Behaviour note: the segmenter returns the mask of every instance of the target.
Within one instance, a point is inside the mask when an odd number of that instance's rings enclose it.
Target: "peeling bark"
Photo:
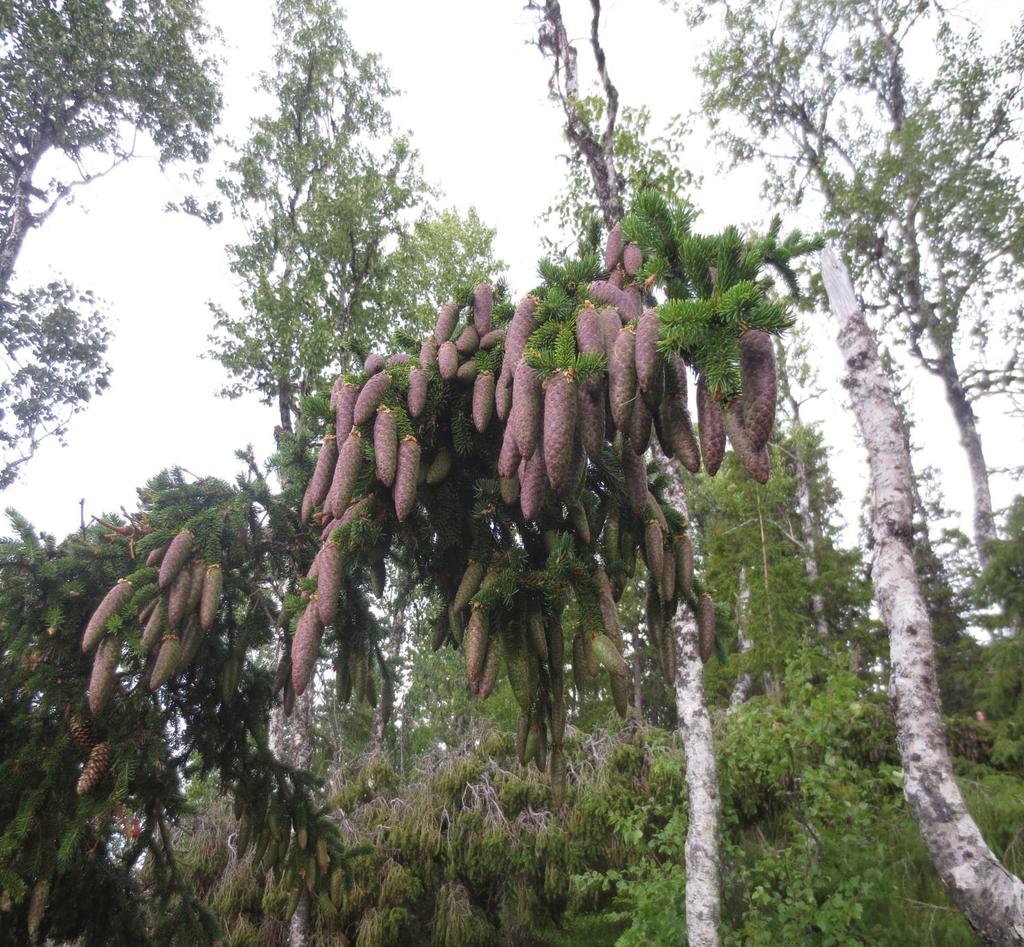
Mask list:
[[[954,903],[985,942],[994,945],[1024,945],[1024,883],[1005,869],[986,844],[965,803],[954,776],[939,705],[931,624],[921,593],[913,558],[913,472],[904,426],[883,369],[876,341],[861,312],[847,269],[830,248],[821,257],[824,284],[839,325],[838,342],[845,364],[844,386],[848,389],[868,454],[872,487],[870,522],[874,544],[872,573],[879,609],[890,634],[891,666],[890,692],[904,777],[904,792],[930,856]]]
[[[749,631],[749,609],[750,591],[747,574],[747,569],[744,565],[740,571],[736,610],[736,621],[739,653],[743,654],[749,651],[753,646],[753,642],[747,635]],[[753,676],[748,672],[743,672],[738,677],[731,694],[729,703],[730,709],[746,702],[753,684]]]

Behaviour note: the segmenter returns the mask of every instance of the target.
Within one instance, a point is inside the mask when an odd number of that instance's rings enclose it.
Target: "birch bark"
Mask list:
[[[845,362],[844,379],[868,453],[872,491],[870,522],[874,542],[872,574],[879,608],[890,635],[891,665],[890,692],[904,777],[904,793],[933,862],[955,904],[986,943],[994,945],[1024,945],[1024,884],[1001,864],[985,842],[969,812],[954,777],[938,700],[932,632],[914,566],[912,546],[913,472],[903,424],[881,364],[877,344],[863,316],[846,267],[829,247],[821,253],[822,275],[831,306],[839,324],[838,343]]]
[[[753,641],[747,636],[749,631],[749,607],[750,591],[746,566],[742,566],[740,572],[736,611],[736,621],[739,653],[743,654],[749,651],[753,646]],[[730,708],[736,707],[745,702],[749,695],[753,682],[753,676],[748,672],[743,672],[738,677],[731,694],[729,704]]]

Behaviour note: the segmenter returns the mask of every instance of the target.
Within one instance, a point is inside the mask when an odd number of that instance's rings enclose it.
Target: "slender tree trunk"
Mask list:
[[[749,631],[749,609],[750,591],[746,566],[742,566],[740,572],[736,611],[736,619],[739,654],[746,654],[753,646],[753,641],[747,636]],[[744,671],[738,677],[731,694],[729,704],[730,708],[736,707],[747,700],[753,683],[753,676],[748,672]]]
[[[811,608],[816,630],[820,636],[825,637],[829,635],[829,627],[825,615],[824,598],[819,588],[820,573],[816,555],[816,533],[811,505],[810,482],[807,467],[797,448],[793,453],[797,491],[798,511],[803,542],[803,556],[805,571],[812,591],[811,598]]]
[[[838,341],[845,363],[844,385],[848,390],[867,449],[872,483],[871,528],[874,541],[872,574],[879,608],[890,635],[891,665],[890,692],[904,777],[904,792],[932,860],[953,901],[981,937],[992,945],[1024,945],[1024,884],[1003,867],[987,845],[969,813],[954,777],[939,705],[931,627],[914,568],[912,515],[913,472],[902,421],[881,364],[877,344],[860,310],[847,269],[829,248],[822,252],[822,274],[831,305],[839,324]]]
[[[385,661],[387,668],[386,673],[391,676],[391,680],[382,680],[381,691],[374,713],[371,730],[370,750],[377,753],[383,749],[385,729],[393,707],[389,706],[393,700],[393,675],[400,653],[406,630],[406,608],[407,604],[404,594],[400,593],[393,610]]]
[[[634,628],[632,633],[633,653],[633,704],[638,716],[642,721],[643,715],[643,690],[642,686],[643,674],[641,656],[639,628]]]

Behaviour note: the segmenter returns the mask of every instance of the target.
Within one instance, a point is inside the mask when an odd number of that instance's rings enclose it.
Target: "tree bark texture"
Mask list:
[[[954,775],[939,705],[931,627],[915,571],[912,545],[913,473],[904,426],[881,363],[877,343],[864,318],[845,265],[829,247],[821,255],[824,285],[839,325],[838,342],[845,364],[844,380],[867,448],[871,477],[871,530],[874,543],[872,575],[879,608],[890,635],[891,665],[890,692],[904,777],[904,793],[932,860],[954,903],[985,942],[994,945],[1024,945],[1024,883],[1005,869],[986,844],[966,805]]]
[[[744,654],[753,648],[753,641],[748,637],[749,629],[749,610],[750,590],[746,565],[740,571],[736,610],[736,621],[739,653]],[[753,682],[753,676],[748,672],[744,671],[738,677],[731,694],[729,704],[730,708],[738,706],[748,699]]]
[[[797,448],[793,453],[796,480],[798,508],[803,544],[803,556],[805,571],[812,590],[811,599],[811,609],[816,631],[821,637],[828,637],[829,628],[825,615],[824,598],[818,586],[820,574],[816,556],[816,533],[811,505],[810,482],[807,467]]]

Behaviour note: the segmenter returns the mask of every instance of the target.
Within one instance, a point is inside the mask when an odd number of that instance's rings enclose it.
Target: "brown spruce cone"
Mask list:
[[[145,565],[151,567],[157,567],[160,563],[168,548],[166,545],[152,549],[145,560]]]
[[[468,678],[475,691],[478,691],[480,678],[487,649],[489,634],[489,624],[487,610],[479,605],[473,605],[465,636],[465,653]]]
[[[664,569],[664,542],[662,530],[657,520],[652,519],[645,524],[644,539],[644,557],[652,578],[658,582],[660,588],[661,578]],[[663,602],[666,597],[662,596]]]
[[[175,673],[180,672],[190,665],[198,652],[204,638],[204,634],[197,615],[193,613],[188,618],[185,629],[181,638],[179,658]]]
[[[614,356],[615,345],[623,324],[619,311],[609,305],[597,310],[598,317],[601,324],[604,341],[606,358],[609,366]]]
[[[116,670],[120,655],[120,642],[108,635],[100,644],[94,657],[88,692],[88,702],[91,714],[96,718],[101,714],[113,692],[116,680]]]
[[[438,485],[446,479],[451,470],[452,464],[452,453],[448,448],[442,447],[438,451],[434,458],[426,470],[425,481],[427,485],[434,486]]]
[[[603,567],[598,566],[595,572],[595,581],[598,604],[600,608],[605,634],[621,652],[623,646],[623,639],[621,627],[609,577]]]
[[[410,354],[403,352],[397,352],[388,356],[386,363],[386,367],[392,367],[412,361],[412,357]]]
[[[168,624],[170,628],[176,630],[180,628],[185,617],[188,613],[188,608],[192,584],[192,570],[190,568],[181,570],[168,591]]]
[[[378,407],[391,385],[392,380],[390,374],[383,372],[372,376],[367,380],[359,394],[353,410],[353,425],[361,425],[368,423],[374,416]]]
[[[623,444],[621,450],[621,461],[625,483],[626,492],[633,513],[638,517],[643,514],[648,494],[646,465],[642,456],[636,454],[628,444]]]
[[[490,330],[493,305],[493,286],[487,282],[481,282],[474,287],[473,312],[474,326],[480,338],[484,337]]]
[[[458,306],[454,300],[449,300],[439,311],[438,316],[435,326],[435,332],[434,336],[436,341],[439,345],[449,340],[456,326],[458,319]]]
[[[677,568],[673,549],[671,545],[665,543],[666,534],[663,533],[663,560],[662,571],[659,577],[660,596],[667,605],[675,602],[677,595]]]
[[[596,383],[591,379],[578,386],[578,422],[581,441],[587,456],[593,461],[597,461],[603,449],[606,435],[606,401],[604,384],[600,382]]]
[[[338,452],[337,440],[335,434],[327,434],[325,438],[319,453],[314,471],[302,501],[301,512],[301,522],[305,524],[316,506],[322,504],[329,490],[337,460]]]
[[[591,640],[591,647],[597,660],[609,673],[609,682],[616,710],[620,716],[626,716],[629,700],[628,671],[620,651],[616,646],[606,635],[598,634]]]
[[[339,592],[343,567],[343,555],[339,545],[328,541],[322,547],[318,555],[320,562],[317,579],[317,607],[321,624],[325,627],[333,623],[337,615]]]
[[[413,436],[406,436],[400,443],[395,481],[393,491],[396,515],[400,523],[404,521],[415,505],[420,456],[420,445]]]
[[[626,285],[623,290],[625,297],[625,303],[622,309],[624,317],[627,321],[635,320],[639,319],[643,310],[643,305],[642,294],[639,286],[635,283]]]
[[[420,367],[425,370],[436,364],[437,360],[438,343],[432,339],[426,339],[421,344],[419,362]]]
[[[337,520],[337,526],[343,526],[354,519],[369,515],[372,510],[373,504],[373,495],[369,494],[350,504],[341,517]]]
[[[694,556],[692,543],[686,532],[676,536],[673,550],[676,567],[676,584],[683,596],[689,597],[693,590],[694,564]]]
[[[521,456],[525,459],[531,458],[536,449],[541,429],[542,401],[542,386],[536,371],[523,359],[516,368],[514,376],[512,413],[510,421]]]
[[[495,398],[495,412],[499,420],[504,423],[508,420],[511,412],[512,400],[512,374],[501,373],[498,377],[496,385]]]
[[[510,478],[515,476],[521,460],[521,455],[514,434],[512,425],[506,425],[503,436],[502,444],[497,463],[498,475],[503,478]]]
[[[698,619],[699,641],[699,654],[702,662],[706,663],[714,652],[716,635],[716,623],[714,605],[712,598],[709,594],[705,593],[699,598]]]
[[[660,327],[656,309],[647,309],[640,318],[637,325],[635,343],[635,357],[637,384],[642,395],[648,406],[653,409],[661,402],[664,389],[664,360],[657,347],[660,331]]]
[[[742,397],[736,397],[722,412],[723,422],[731,443],[745,470],[758,482],[762,484],[766,483],[770,475],[770,458],[766,445],[758,450],[754,448],[743,422],[744,411]]]
[[[364,360],[363,372],[369,377],[383,371],[385,364],[384,358],[380,355],[376,353],[372,353]]]
[[[489,424],[493,415],[495,402],[495,378],[493,373],[489,371],[484,371],[477,376],[474,383],[472,402],[472,411],[474,426],[478,432],[483,433]]]
[[[441,344],[438,351],[438,367],[441,377],[447,381],[452,381],[456,377],[459,366],[459,358],[455,343],[449,341]]]
[[[576,330],[577,348],[581,354],[606,354],[606,347],[603,326],[597,310],[588,302],[580,312],[577,318]]]
[[[647,404],[643,398],[636,398],[632,410],[628,417],[624,433],[629,444],[638,455],[646,453],[650,443],[653,419]]]
[[[520,493],[520,484],[517,474],[511,477],[503,477],[499,478],[499,489],[503,502],[507,505],[513,505],[519,501]]]
[[[512,377],[518,366],[524,350],[529,339],[536,328],[534,313],[538,301],[536,297],[528,295],[519,302],[508,328],[505,343],[505,350],[501,372],[503,376]]]
[[[103,636],[107,621],[126,604],[133,594],[133,586],[131,582],[125,579],[119,579],[115,586],[109,590],[91,617],[84,631],[81,646],[83,653],[87,653],[93,649]]]
[[[307,686],[316,663],[322,630],[319,612],[318,598],[314,596],[310,600],[297,625],[291,648],[291,686],[295,696],[301,696]]]
[[[632,302],[626,292],[609,281],[605,280],[595,280],[588,285],[588,293],[591,299],[599,303],[614,306],[624,316],[632,306]]]
[[[543,438],[545,467],[552,489],[559,498],[567,496],[575,485],[573,481],[573,450],[576,433],[577,396],[574,383],[565,371],[557,371],[547,379],[544,385]]]
[[[662,667],[666,682],[671,686],[675,686],[677,670],[677,643],[673,627],[669,625],[665,629],[662,640],[661,657]]]
[[[50,889],[50,881],[46,879],[40,879],[34,886],[30,895],[27,916],[27,927],[30,938],[34,941],[37,935],[48,904]]]
[[[484,567],[482,563],[476,560],[470,560],[460,582],[451,606],[456,615],[469,605],[470,601],[479,588],[484,576]]]
[[[346,381],[342,385],[337,401],[335,412],[335,431],[338,444],[343,443],[353,426],[353,415],[355,406],[360,390],[358,386]]]
[[[417,419],[425,408],[429,384],[429,375],[425,369],[413,369],[409,376],[409,387],[407,399],[407,404],[410,416]]]
[[[742,393],[744,424],[754,451],[759,452],[767,443],[774,423],[777,393],[777,375],[774,348],[771,337],[765,331],[748,329],[740,335]]]
[[[658,583],[649,575],[646,584],[645,613],[645,621],[650,642],[656,649],[661,649],[665,630],[664,610]]]
[[[155,647],[161,639],[167,628],[166,602],[161,598],[145,625],[141,641],[142,646],[148,651]]]
[[[620,331],[616,340],[613,358],[609,364],[609,398],[612,417],[617,431],[626,431],[629,416],[637,398],[637,386],[635,362],[635,333],[631,327],[625,326]]]
[[[623,267],[627,275],[632,276],[636,276],[643,264],[643,254],[641,248],[635,243],[629,243],[625,248],[623,254]]]
[[[604,252],[604,270],[611,271],[618,265],[623,253],[623,249],[624,239],[620,223],[616,223],[610,230],[608,235]]]
[[[186,606],[186,615],[191,615],[197,613],[201,603],[206,571],[206,563],[201,559],[197,559],[191,567],[191,576],[188,602]]]
[[[460,355],[467,357],[472,356],[479,349],[480,337],[474,325],[467,325],[458,336],[455,343],[456,349]]]
[[[522,459],[519,471],[520,491],[519,503],[523,516],[527,521],[532,521],[540,514],[545,498],[546,475],[543,450],[536,450],[531,458]]]
[[[486,700],[493,691],[497,683],[501,661],[501,648],[497,640],[492,636],[488,643],[487,650],[480,677],[479,690],[479,696],[481,700]]]
[[[687,406],[687,379],[685,363],[679,356],[671,356],[665,363],[665,394],[659,407],[661,427],[669,449],[668,453],[673,456],[692,474],[700,470],[701,458],[700,451]]]
[[[325,501],[325,510],[336,518],[341,517],[349,505],[355,483],[358,478],[363,460],[363,447],[361,433],[353,427],[341,447],[331,486]]]
[[[378,409],[373,433],[376,473],[378,480],[386,486],[390,487],[393,483],[396,471],[398,439],[396,422],[394,412],[385,405]]]
[[[83,749],[91,749],[94,743],[94,733],[91,721],[88,717],[77,713],[72,715],[69,721],[69,729],[76,744]]]
[[[706,471],[711,477],[716,474],[724,457],[725,445],[725,430],[721,411],[710,392],[702,376],[699,376],[697,386],[698,426],[700,449]]]
[[[187,529],[181,531],[173,538],[161,563],[158,581],[158,586],[162,591],[167,589],[190,558],[194,542],[194,535]]]
[[[77,795],[82,796],[88,793],[99,784],[109,770],[111,762],[111,751],[108,743],[104,742],[94,746],[91,751],[82,773],[78,781],[76,789]]]
[[[493,348],[505,338],[505,330],[501,328],[497,328],[489,331],[480,338],[480,348],[483,350],[489,350]]]

